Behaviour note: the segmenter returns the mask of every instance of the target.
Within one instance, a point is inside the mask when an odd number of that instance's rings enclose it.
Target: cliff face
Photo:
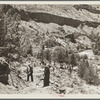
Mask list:
[[[3,7],[3,11],[6,13],[9,9],[13,9],[13,13],[16,13],[20,14],[21,18],[21,20],[19,26],[19,33],[21,34],[20,41],[21,48],[24,48],[24,50],[28,50],[25,48],[30,48],[27,46],[33,45],[33,48],[36,44],[37,45],[40,47],[43,36],[45,33],[45,37],[48,38],[52,35],[52,37],[56,39],[59,42],[58,40],[62,41],[64,44],[68,43],[69,39],[65,37],[70,34],[74,34],[75,37],[78,42],[75,44],[72,45],[78,45],[78,43],[80,43],[84,44],[85,39],[80,39],[77,37],[82,36],[88,38],[89,47],[90,49],[92,41],[94,41],[95,40],[91,38],[91,34],[98,34],[100,25],[99,13],[98,4],[97,6],[87,5],[4,5],[2,6],[0,6],[1,8]],[[35,47],[34,49],[36,49]],[[30,45],[27,45],[28,44]]]
[[[79,39],[78,36],[82,36],[86,35],[85,36],[90,39],[87,40],[92,41],[94,41],[95,40],[91,38],[91,34],[97,35],[99,31],[100,24],[99,9],[97,4],[97,6],[89,5],[51,5],[47,4],[49,5],[1,5],[0,7],[2,8],[3,6],[3,12],[7,13],[6,12],[10,9],[13,9],[13,13],[17,13],[21,16],[21,20],[19,26],[19,31],[21,35],[21,37],[20,37],[22,45],[26,45],[26,47],[28,47],[27,44],[31,45],[33,41],[35,46],[35,44],[36,43],[36,45],[40,46],[42,38],[44,33],[46,38],[47,37],[49,38],[51,34],[57,41],[57,38],[60,38],[61,40],[61,41],[65,42],[66,39],[66,41],[65,45],[68,41],[66,38],[67,35],[70,34],[74,34],[75,38],[78,39]],[[82,39],[78,41],[86,41]],[[38,41],[38,45],[36,42],[36,41]],[[90,43],[92,42],[89,42],[90,46],[91,45]],[[46,33],[49,32],[49,34]],[[77,42],[76,44],[78,45]],[[20,46],[23,47],[25,46]],[[32,42],[30,42],[31,40]],[[29,38],[31,39],[28,39]]]

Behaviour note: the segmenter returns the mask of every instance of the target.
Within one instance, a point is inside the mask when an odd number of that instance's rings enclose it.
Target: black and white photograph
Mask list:
[[[82,3],[82,4],[75,3],[69,4],[65,3],[61,4],[52,3],[50,4],[49,2],[45,4],[41,3],[33,3],[27,4],[27,2],[23,4],[19,3],[0,4],[0,95],[3,94],[31,94],[33,98],[35,94],[40,95],[47,95],[51,97],[67,97],[67,95],[81,95],[86,94],[91,95],[100,95],[100,2],[92,4],[87,3],[87,4]]]

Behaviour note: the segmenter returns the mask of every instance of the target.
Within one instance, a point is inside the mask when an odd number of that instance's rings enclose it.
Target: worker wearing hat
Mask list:
[[[25,63],[27,64],[27,81],[29,81],[29,77],[31,77],[31,81],[33,82],[33,67],[32,67],[30,62]]]

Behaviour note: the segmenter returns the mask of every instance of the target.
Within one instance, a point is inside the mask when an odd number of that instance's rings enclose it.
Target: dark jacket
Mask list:
[[[44,86],[48,86],[49,84],[50,73],[50,69],[47,67],[45,67],[44,74]]]
[[[28,64],[27,71],[28,76],[29,75],[33,73],[33,68],[29,65]]]

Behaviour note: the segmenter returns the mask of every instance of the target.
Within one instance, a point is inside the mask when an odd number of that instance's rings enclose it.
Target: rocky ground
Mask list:
[[[74,69],[71,75],[70,75],[69,71],[66,69],[61,69],[57,68],[53,71],[51,67],[50,73],[51,71],[50,76],[50,86],[44,87],[43,86],[43,78],[44,68],[40,67],[42,66],[37,66],[35,67],[34,68],[33,74],[34,78],[34,82],[28,81],[30,82],[26,82],[26,74],[24,73],[23,77],[22,77],[24,81],[25,82],[18,82],[23,80],[15,81],[14,77],[13,79],[13,82],[17,84],[16,85],[18,85],[18,87],[17,89],[16,87],[9,85],[5,85],[1,83],[0,84],[0,93],[3,94],[41,94],[39,95],[46,94],[52,96],[56,96],[60,97],[61,95],[63,96],[67,96],[67,94],[100,94],[100,87],[99,85],[97,86],[87,84],[86,82],[78,77],[76,69],[75,71]],[[85,54],[89,53],[89,55],[87,55],[91,58],[95,56],[93,55],[91,50],[86,50],[88,51],[84,51],[79,54]],[[63,93],[59,93],[62,91],[60,90],[64,90]],[[18,84],[22,85],[20,86]],[[16,83],[17,81],[18,83]]]

